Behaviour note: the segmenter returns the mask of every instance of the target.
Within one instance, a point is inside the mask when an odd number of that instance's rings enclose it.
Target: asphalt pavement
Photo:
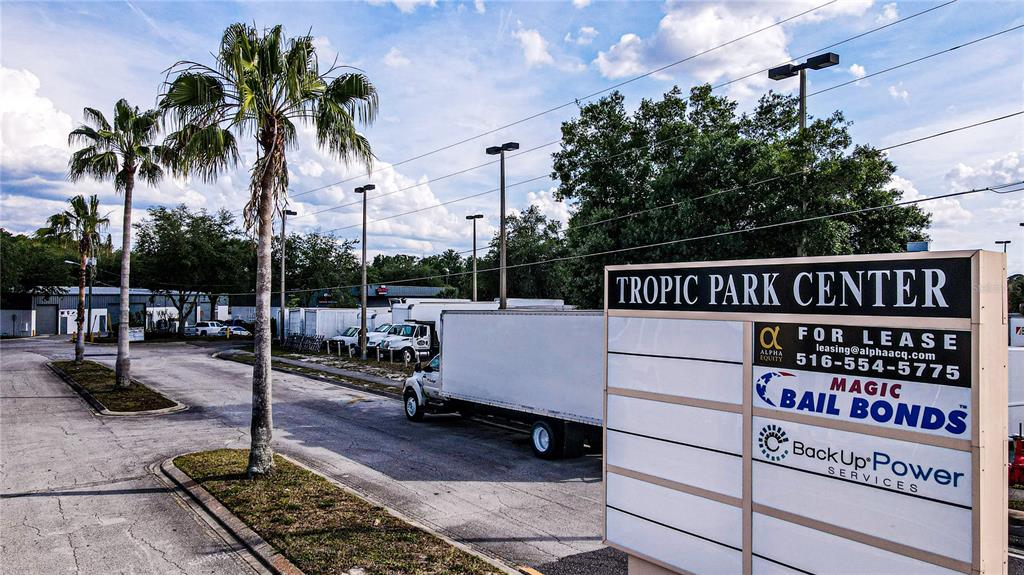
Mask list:
[[[214,349],[181,343],[132,345],[133,377],[192,407],[187,411],[158,417],[100,418],[43,365],[47,360],[70,357],[73,348],[65,341],[34,339],[0,343],[3,457],[0,466],[0,562],[8,572],[58,572],[73,564],[79,572],[132,572],[235,573],[252,569],[148,470],[153,464],[180,453],[223,447],[247,447],[251,394],[251,366],[209,357]],[[399,401],[299,376],[274,372],[274,448],[313,467],[370,498],[444,534],[513,565],[533,566],[550,575],[626,573],[624,556],[601,545],[601,469],[599,456],[553,462],[533,458],[526,435],[449,416],[428,418],[420,424],[405,420]],[[114,346],[89,346],[89,358],[113,366]]]

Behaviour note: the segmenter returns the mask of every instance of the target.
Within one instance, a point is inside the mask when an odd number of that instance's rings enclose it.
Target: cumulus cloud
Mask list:
[[[47,172],[64,172],[70,153],[66,138],[73,127],[72,117],[57,108],[52,101],[39,93],[41,85],[39,78],[29,70],[18,70],[0,67],[0,157],[5,171],[19,173],[40,171]]]
[[[972,213],[963,207],[958,198],[946,198],[917,204],[921,209],[932,216],[931,228],[955,228],[970,222],[973,217]],[[930,196],[921,193],[910,180],[894,174],[889,183],[889,188],[894,188],[902,193],[902,200],[909,201],[924,199]]]
[[[658,74],[663,78],[672,79],[683,70],[698,82],[714,82],[744,75],[789,60],[787,29],[792,26],[843,16],[864,14],[872,0],[858,0],[833,4],[781,26],[769,27],[779,20],[800,12],[807,2],[737,3],[703,4],[669,2],[666,14],[660,21],[656,30],[646,37],[636,33],[625,34],[615,43],[596,57],[594,64],[605,78],[615,79],[633,75],[689,57],[730,41],[746,33],[766,29],[724,49],[716,50],[700,56],[699,65],[678,67]],[[769,81],[762,73],[729,86],[734,97],[748,96],[755,89],[764,87]]]
[[[909,100],[910,95],[908,91],[904,88],[902,82],[897,85],[890,85],[888,88],[888,93],[892,98],[906,102]]]
[[[392,67],[403,67],[408,65],[410,61],[398,48],[392,47],[389,52],[385,55],[384,60],[385,65]]]
[[[519,29],[512,34],[520,42],[527,65],[530,67],[545,65],[551,65],[555,62],[548,50],[548,44],[538,30],[534,29]]]
[[[855,63],[850,66],[848,70],[850,74],[856,78],[863,78],[866,74],[865,68],[861,65]]]
[[[486,8],[484,0],[474,0],[474,7],[477,13],[482,14],[486,12]]]
[[[552,188],[548,190],[543,190],[536,192],[528,192],[527,197],[528,204],[532,206],[537,206],[541,213],[549,219],[556,220],[560,222],[563,228],[567,226],[569,218],[571,214],[569,207],[566,203],[556,200],[553,195],[556,188]]]
[[[592,1],[593,0],[572,0],[573,5],[577,8],[584,8],[590,5]]]
[[[565,42],[572,43],[579,45],[590,45],[599,33],[593,26],[582,26],[575,36],[572,32],[567,33],[564,39]]]
[[[896,3],[890,3],[883,6],[881,13],[876,17],[876,21],[881,24],[891,23],[899,18],[898,10]]]
[[[394,6],[398,8],[400,12],[408,14],[414,12],[419,6],[424,5],[432,8],[437,6],[437,0],[391,0]],[[371,5],[380,6],[388,3],[388,0],[367,0]]]
[[[978,166],[969,166],[958,162],[945,176],[945,180],[952,191],[956,192],[996,185],[1007,184],[1024,180],[1024,150],[1009,153],[999,158],[987,161]]]

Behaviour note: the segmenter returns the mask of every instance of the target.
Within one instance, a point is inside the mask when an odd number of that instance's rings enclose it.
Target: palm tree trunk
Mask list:
[[[251,426],[250,430],[251,442],[247,473],[250,478],[268,473],[273,470],[274,464],[271,444],[272,434],[272,392],[270,309],[271,289],[271,250],[273,234],[273,214],[274,206],[272,189],[274,172],[274,162],[270,162],[271,166],[262,177],[258,209],[258,228],[255,331]]]
[[[75,363],[82,363],[84,360],[84,344],[85,340],[84,336],[85,310],[86,276],[87,264],[87,252],[83,249],[80,253],[79,288],[79,297],[77,307],[77,315],[76,319],[77,329],[75,347]]]
[[[129,297],[130,261],[131,251],[132,195],[134,184],[134,171],[130,171],[127,179],[124,192],[124,204],[122,234],[122,254],[120,276],[119,318],[117,348],[117,355],[115,367],[115,379],[117,387],[129,387],[131,382],[130,375],[129,331],[130,301]]]

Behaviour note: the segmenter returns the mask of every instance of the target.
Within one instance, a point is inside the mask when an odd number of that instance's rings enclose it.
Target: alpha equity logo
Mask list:
[[[757,444],[763,456],[768,460],[774,462],[782,461],[790,452],[789,445],[790,441],[784,429],[777,425],[773,424],[768,424],[763,427],[758,435]]]
[[[759,363],[764,365],[781,364],[783,361],[783,348],[779,340],[780,331],[781,327],[777,325],[773,326],[765,326],[759,331],[758,338],[757,358]]]
[[[759,377],[755,385],[755,390],[760,399],[770,406],[777,407],[775,403],[768,397],[768,385],[773,379],[785,377],[794,377],[794,374],[786,372],[768,372]]]

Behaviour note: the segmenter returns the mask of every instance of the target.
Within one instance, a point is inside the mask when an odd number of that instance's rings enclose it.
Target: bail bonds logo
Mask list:
[[[794,377],[793,373],[783,372],[768,372],[759,377],[755,384],[755,390],[760,399],[770,406],[775,407],[777,406],[770,398],[768,394],[768,384],[774,379],[784,377]]]
[[[768,424],[763,427],[760,432],[757,439],[758,447],[765,458],[770,461],[775,462],[780,461],[790,454],[789,443],[790,441],[784,429],[777,425],[773,424]]]

